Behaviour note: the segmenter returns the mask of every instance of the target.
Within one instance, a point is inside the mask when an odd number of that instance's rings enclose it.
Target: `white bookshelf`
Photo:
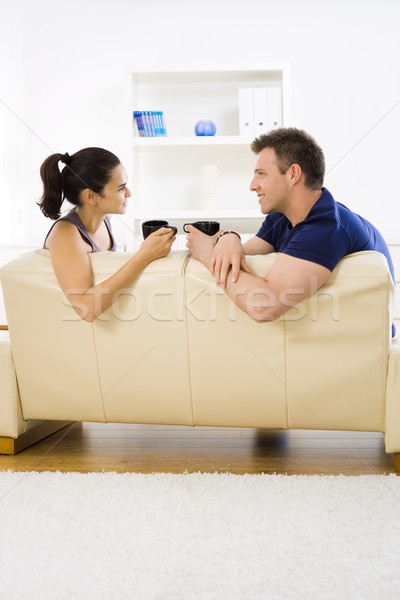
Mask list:
[[[243,232],[254,231],[254,227],[259,225],[262,219],[255,194],[249,190],[256,158],[249,148],[251,139],[239,136],[239,88],[276,87],[281,88],[282,106],[282,124],[290,123],[290,69],[287,63],[264,64],[261,68],[217,68],[209,70],[172,70],[163,72],[147,70],[131,69],[131,116],[133,110],[163,110],[168,137],[138,137],[132,118],[132,129],[134,232],[140,235],[140,225],[143,220],[162,218],[178,226],[193,219],[208,219],[219,220],[223,227],[234,227]],[[215,204],[210,208],[206,208],[207,200],[201,169],[206,164],[216,165],[218,169],[218,182],[215,195]],[[211,137],[197,137],[194,132],[195,123],[202,119],[213,120],[217,127],[216,135]]]

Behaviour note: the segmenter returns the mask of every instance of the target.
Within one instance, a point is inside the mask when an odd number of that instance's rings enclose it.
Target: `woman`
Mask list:
[[[168,228],[162,228],[148,236],[139,249],[119,270],[101,284],[93,285],[89,256],[90,252],[107,251],[115,251],[115,244],[108,214],[122,214],[126,211],[127,201],[131,194],[127,186],[127,178],[126,173],[118,158],[109,151],[99,148],[85,148],[70,156],[66,153],[50,155],[42,164],[40,172],[44,188],[42,198],[38,204],[44,215],[53,219],[58,219],[51,228],[45,240],[44,247],[50,251],[54,271],[61,287],[73,307],[80,317],[90,322],[108,309],[117,298],[120,291],[127,287],[136,276],[152,261],[167,255],[175,238],[174,231]],[[59,218],[62,204],[65,198],[75,206],[66,216]],[[61,172],[59,166],[60,161],[65,164]]]

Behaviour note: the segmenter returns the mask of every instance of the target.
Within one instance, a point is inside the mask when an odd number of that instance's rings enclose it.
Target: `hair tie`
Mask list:
[[[71,161],[72,160],[69,154],[68,153],[64,153],[64,154],[60,156],[59,160],[65,164],[66,165],[68,165]]]

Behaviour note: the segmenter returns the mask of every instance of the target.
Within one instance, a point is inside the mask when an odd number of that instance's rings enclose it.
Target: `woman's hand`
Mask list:
[[[175,230],[165,227],[163,227],[150,234],[142,243],[138,251],[142,255],[148,259],[148,262],[167,256],[171,249],[171,247],[176,238]]]

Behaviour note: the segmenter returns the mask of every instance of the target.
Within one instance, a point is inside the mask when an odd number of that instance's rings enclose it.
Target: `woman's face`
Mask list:
[[[127,205],[127,199],[132,195],[127,185],[127,175],[123,166],[120,164],[115,167],[108,182],[105,186],[101,195],[100,196],[105,212],[109,214],[121,214],[125,213]]]

